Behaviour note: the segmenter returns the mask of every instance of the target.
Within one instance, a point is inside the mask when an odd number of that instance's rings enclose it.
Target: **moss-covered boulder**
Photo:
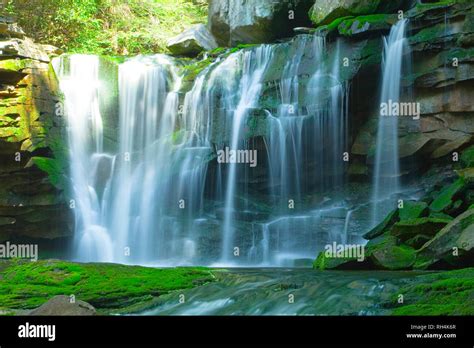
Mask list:
[[[376,33],[377,34],[383,33],[389,31],[392,25],[398,21],[397,15],[379,14],[374,15],[360,16],[353,18],[348,18],[343,20],[338,26],[338,31],[341,36],[353,37],[358,36],[372,34]]]
[[[399,221],[400,222],[395,223],[391,230],[390,229],[390,234],[398,238],[403,242],[412,238],[418,235],[422,235],[432,237],[450,222],[450,220],[441,219],[437,218],[424,217],[422,218],[417,218]]]
[[[453,204],[456,200],[457,196],[465,187],[465,182],[463,178],[459,178],[452,184],[445,187],[438,193],[436,197],[430,205],[429,207],[431,211],[436,212],[443,212],[449,209]]]
[[[473,315],[474,311],[474,268],[467,268],[465,269],[424,275],[422,279],[420,279],[398,289],[391,302],[391,306],[394,306],[392,315],[417,316]],[[403,304],[398,303],[398,294],[402,294],[404,298]]]
[[[191,288],[214,280],[214,275],[206,268],[174,268],[160,269],[154,268],[113,264],[75,263],[56,260],[43,260],[35,262],[16,260],[9,261],[3,260],[0,264],[0,277],[2,284],[0,288],[0,310],[8,310],[31,309],[39,306],[55,296],[60,295],[74,295],[76,299],[87,302],[94,306],[99,313],[112,313],[117,312],[124,313],[141,309],[159,296],[177,290]]]
[[[397,208],[387,215],[387,216],[383,221],[371,230],[362,236],[366,239],[370,240],[375,238],[381,235],[386,231],[388,227],[392,226],[399,218],[399,212]]]
[[[393,270],[410,269],[416,261],[416,251],[411,247],[402,243],[400,243],[396,237],[386,234],[369,241],[366,246],[366,252],[367,256],[373,264],[379,268],[384,269]]]
[[[402,8],[403,2],[402,0],[394,0],[390,1],[380,0],[316,0],[309,13],[311,19],[314,24],[318,26],[319,25],[328,24],[337,18],[347,16],[352,16],[367,15],[379,13],[393,13]]]
[[[405,201],[402,208],[399,208],[399,213],[400,221],[415,219],[421,217],[426,216],[428,213],[428,204],[422,201]]]
[[[473,168],[474,166],[474,145],[473,145],[464,150],[461,154],[460,159],[463,166],[467,168]]]
[[[429,268],[456,266],[470,266],[474,265],[474,259],[473,255],[474,245],[474,209],[470,209],[457,217],[447,225],[419,250],[417,260],[415,267],[424,269]]]

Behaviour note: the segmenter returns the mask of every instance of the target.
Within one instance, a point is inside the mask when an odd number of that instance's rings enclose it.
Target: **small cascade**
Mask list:
[[[380,114],[378,120],[378,125],[373,180],[373,201],[372,226],[375,226],[386,213],[393,208],[393,204],[387,203],[387,200],[391,200],[391,196],[400,191],[400,170],[398,150],[398,125],[399,121],[397,116],[384,116]],[[384,37],[383,67],[383,71],[381,95],[381,103],[392,104],[400,102],[403,55],[406,50],[406,44],[405,33],[407,24],[407,20],[403,19],[393,26],[388,37]]]
[[[225,90],[226,94],[222,97],[222,102],[227,111],[226,119],[231,124],[230,149],[236,151],[243,148],[242,143],[244,140],[242,134],[242,129],[247,116],[250,109],[256,107],[262,87],[262,80],[266,70],[271,60],[272,52],[272,47],[268,45],[263,45],[251,50],[243,51],[235,55],[236,63],[241,69],[237,89],[227,89]],[[233,224],[234,204],[237,182],[237,163],[233,162],[229,164],[225,198],[225,207],[222,252],[222,262],[229,262],[232,252],[233,247],[232,245],[235,233]],[[212,75],[226,73],[220,69],[228,70],[228,66],[225,64],[220,66],[214,72]],[[236,90],[238,91],[239,98],[235,98],[235,94]]]

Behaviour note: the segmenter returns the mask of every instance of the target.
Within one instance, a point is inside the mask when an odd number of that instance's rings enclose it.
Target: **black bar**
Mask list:
[[[130,345],[134,347],[148,343],[172,345],[204,345],[255,344],[281,344],[291,346],[305,344],[384,345],[398,344],[422,346],[434,346],[441,345],[474,347],[474,316],[458,317],[243,317],[239,316],[229,317],[208,316],[204,317],[124,316],[62,317],[2,316],[0,320],[0,348],[15,346],[37,345],[109,345]],[[38,325],[55,325],[55,339],[52,343],[46,338],[18,338],[19,326],[28,323]],[[456,338],[408,338],[406,334],[455,334]],[[425,325],[424,331],[419,330]]]

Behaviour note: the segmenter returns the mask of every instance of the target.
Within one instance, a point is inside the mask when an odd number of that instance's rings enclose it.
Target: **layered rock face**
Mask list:
[[[24,241],[38,242],[46,248],[40,248],[40,253],[59,240],[63,240],[71,235],[72,221],[63,191],[67,163],[66,159],[67,153],[64,121],[61,116],[61,98],[56,77],[52,69],[46,49],[51,52],[54,48],[37,45],[31,40],[9,19],[3,19],[0,23],[0,204],[0,241]]]

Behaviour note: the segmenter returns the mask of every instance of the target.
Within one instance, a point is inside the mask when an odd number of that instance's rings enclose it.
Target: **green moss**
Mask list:
[[[366,257],[370,258],[374,265],[382,269],[396,270],[405,269],[410,269],[415,262],[416,258],[416,251],[411,247],[407,245],[398,243],[398,238],[385,234],[370,241],[366,246]]]
[[[330,23],[329,24],[318,27],[318,31],[325,31],[328,33],[329,33],[337,29],[340,24],[344,21],[355,17],[351,16],[344,16],[346,17],[341,17],[334,20]]]
[[[474,145],[466,149],[462,152],[460,157],[461,163],[464,167],[469,168],[470,168],[474,167]]]
[[[456,3],[455,2],[454,0],[446,0],[448,1],[443,1],[428,3],[418,3],[416,4],[416,8],[419,10],[424,10],[438,8],[443,8],[447,6],[450,6]]]
[[[36,262],[26,261],[0,261],[0,277],[1,281],[0,294],[0,309],[27,309],[37,307],[52,297],[58,295],[75,295],[76,299],[89,302],[99,310],[105,312],[133,305],[139,302],[147,301],[162,294],[176,290],[190,288],[214,279],[210,271],[204,268],[172,268],[162,269],[120,265],[116,264],[83,264],[54,260],[45,260]]]
[[[321,270],[332,269],[344,268],[343,265],[345,265],[349,263],[353,266],[357,262],[358,262],[356,258],[336,257],[327,257],[324,252],[320,252],[320,253],[316,259],[313,263],[313,269]],[[351,268],[350,265],[349,268]]]
[[[47,173],[50,181],[54,186],[59,187],[62,181],[62,177],[64,174],[63,169],[58,163],[55,159],[43,157],[32,157],[31,159],[36,166],[40,169]]]
[[[350,36],[354,34],[353,31],[355,29],[360,30],[366,26],[373,30],[381,30],[385,29],[388,30],[392,24],[394,24],[397,20],[397,15],[379,14],[372,14],[374,15],[359,16],[354,18],[354,17],[343,20],[338,26],[338,30],[341,35],[346,36]]]
[[[402,208],[399,209],[399,213],[400,219],[401,221],[413,219],[420,217],[424,215],[428,212],[428,206],[425,202],[405,201]]]
[[[442,212],[449,208],[452,205],[455,195],[464,188],[465,182],[463,178],[460,178],[452,184],[444,188],[438,195],[430,205],[430,210],[434,212]]]
[[[421,315],[425,316],[436,315],[472,315],[474,312],[474,268],[468,268],[459,270],[432,274],[425,277],[422,284],[417,284],[409,285],[397,291],[398,294],[403,294],[404,298],[404,304],[399,307],[394,309],[393,315]],[[392,302],[396,303],[395,297]]]
[[[398,221],[399,217],[399,213],[398,209],[396,209],[392,211],[392,212],[388,214],[384,220],[370,231],[363,236],[366,239],[373,239],[383,234],[390,227],[396,222]]]

